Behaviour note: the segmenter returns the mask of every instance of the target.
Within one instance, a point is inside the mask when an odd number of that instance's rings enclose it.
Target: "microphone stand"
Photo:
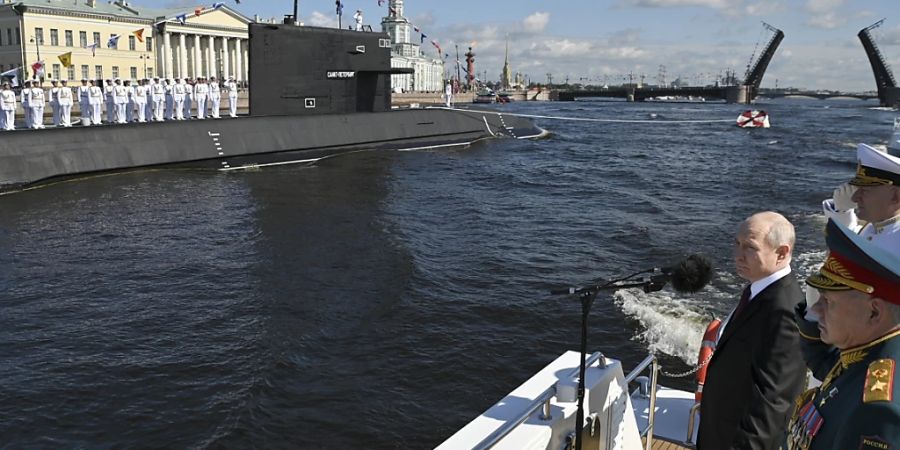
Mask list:
[[[663,284],[652,278],[638,282],[620,283],[620,282],[646,272],[640,272],[624,278],[607,282],[606,284],[581,288],[570,288],[566,290],[555,290],[550,292],[554,294],[565,293],[573,295],[577,295],[581,302],[582,308],[579,378],[577,392],[576,435],[575,441],[577,450],[582,450],[582,436],[584,425],[584,411],[583,406],[585,390],[585,378],[587,351],[587,321],[591,307],[596,298],[601,291],[635,287],[641,287],[648,292],[661,289]]]

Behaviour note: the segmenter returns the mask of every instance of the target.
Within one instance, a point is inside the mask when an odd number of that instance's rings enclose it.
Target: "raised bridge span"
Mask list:
[[[737,85],[723,86],[689,87],[671,88],[628,86],[597,90],[562,91],[558,93],[560,101],[572,101],[578,98],[597,97],[605,97],[624,98],[630,101],[642,101],[649,98],[667,96],[687,96],[702,97],[706,99],[720,99],[730,103],[750,103],[758,94],[764,74],[776,50],[784,38],[784,32],[763,22],[763,26],[773,33],[759,57],[748,69],[743,82]]]

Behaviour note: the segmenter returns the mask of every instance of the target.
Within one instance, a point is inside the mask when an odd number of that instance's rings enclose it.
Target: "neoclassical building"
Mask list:
[[[107,79],[111,78],[134,79],[156,76],[164,77],[233,76],[240,81],[246,80],[248,72],[248,24],[252,21],[226,5],[176,9],[153,9],[132,5],[126,0],[0,0],[0,72],[20,68],[22,76],[33,77],[33,63],[42,60],[45,64],[45,79]],[[67,68],[60,62],[59,56],[71,52],[71,66]],[[110,38],[119,36],[116,46],[110,48]]]
[[[403,14],[403,0],[391,0],[389,3],[392,13],[382,19],[382,30],[390,35],[392,43],[392,50],[391,67],[414,68],[414,74],[392,75],[391,79],[392,89],[406,92],[411,91],[443,91],[444,64],[442,60],[426,57],[419,44],[411,40],[413,26]]]

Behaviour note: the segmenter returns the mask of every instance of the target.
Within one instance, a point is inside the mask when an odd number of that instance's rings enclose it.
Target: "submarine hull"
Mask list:
[[[99,173],[162,167],[231,170],[311,161],[355,151],[435,148],[467,145],[480,140],[497,137],[529,138],[538,136],[543,132],[526,119],[490,112],[437,109],[412,109],[372,113],[311,116],[255,116],[225,119],[46,129],[5,133],[0,141],[0,192],[9,192],[49,182]]]

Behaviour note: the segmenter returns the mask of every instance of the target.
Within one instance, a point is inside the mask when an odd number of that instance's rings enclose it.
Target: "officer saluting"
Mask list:
[[[796,400],[796,407],[788,428],[788,450],[889,449],[900,441],[900,380],[897,376],[897,361],[900,356],[900,258],[896,252],[874,244],[830,219],[826,227],[826,240],[830,254],[818,272],[807,279],[807,284],[819,291],[820,299],[811,309],[819,316],[819,324],[805,320],[805,304],[798,305],[796,321],[801,335],[801,346],[807,365],[822,385],[803,394]]]

